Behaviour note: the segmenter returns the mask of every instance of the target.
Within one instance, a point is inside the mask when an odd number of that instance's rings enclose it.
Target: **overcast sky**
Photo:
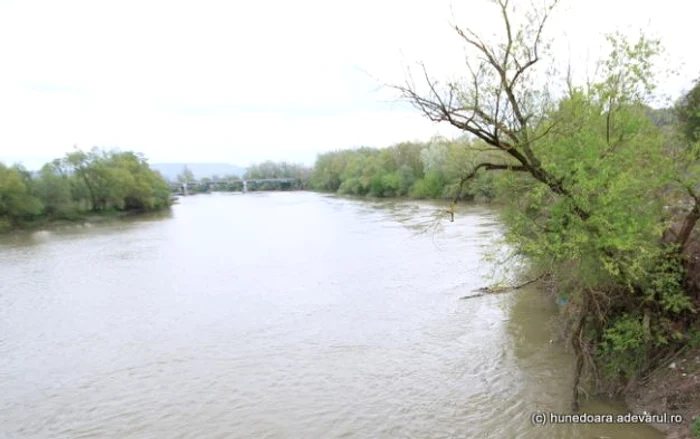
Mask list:
[[[424,60],[436,75],[451,73],[461,58],[459,40],[449,26],[453,11],[457,23],[490,28],[496,12],[484,0],[360,0],[341,2],[315,0],[195,1],[0,0],[0,161],[23,160],[29,167],[69,151],[74,144],[87,149],[94,145],[139,151],[155,162],[223,162],[244,165],[269,159],[312,163],[318,152],[361,145],[384,146],[403,140],[426,139],[436,134],[455,135],[445,126],[432,124],[406,105],[395,102],[396,95],[380,87],[382,82],[402,82],[405,62]],[[694,1],[667,0],[661,3],[629,0],[565,0],[551,22],[550,35],[555,36],[559,57],[569,59],[578,73],[586,71],[586,61],[597,57],[603,33],[618,29],[634,33],[641,29],[661,38],[680,76],[663,82],[666,93],[676,95],[700,73],[700,60],[692,37],[696,18]]]

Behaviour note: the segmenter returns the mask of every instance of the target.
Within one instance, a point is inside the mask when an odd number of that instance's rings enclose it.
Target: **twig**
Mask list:
[[[477,294],[474,294],[460,297],[460,300],[464,300],[483,296],[485,295],[502,294],[514,291],[520,289],[537,281],[548,275],[548,272],[540,275],[535,278],[520,284],[514,286],[492,287],[482,287],[476,290]]]

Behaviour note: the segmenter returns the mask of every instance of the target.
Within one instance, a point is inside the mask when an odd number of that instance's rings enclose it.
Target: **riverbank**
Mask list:
[[[45,229],[51,229],[64,226],[78,225],[82,225],[90,223],[98,223],[131,217],[135,217],[165,210],[165,209],[157,211],[118,211],[112,210],[78,215],[70,217],[42,217],[27,221],[9,225],[6,227],[0,227],[0,234],[6,234],[14,232],[27,231],[35,231]]]
[[[700,347],[688,350],[673,358],[663,363],[660,367],[641,382],[635,385],[626,392],[625,402],[633,412],[641,412],[645,411],[658,414],[667,413],[679,414],[683,416],[683,424],[659,424],[653,426],[666,434],[669,439],[692,439],[700,437]]]
[[[660,364],[655,372],[640,382],[631,383],[616,399],[625,404],[632,413],[660,413],[678,414],[683,417],[683,423],[677,424],[651,425],[672,439],[688,439],[700,437],[700,420],[693,422],[700,414],[700,346],[690,344],[676,356]],[[546,286],[541,293],[546,296],[548,301],[553,304],[557,303],[561,304],[561,291],[564,287],[553,282],[545,282]],[[687,255],[689,260],[694,261],[700,260],[700,236],[695,232],[692,246],[688,246]],[[563,319],[559,327],[564,329],[552,337],[564,345],[569,349],[570,329]],[[339,198],[378,202],[391,200],[383,197],[338,195]],[[697,280],[700,285],[700,264],[690,264],[687,268],[693,273],[690,277]],[[466,297],[475,297],[496,293],[500,290],[496,288],[494,290]],[[411,200],[410,196],[392,198],[398,200]],[[491,201],[490,206],[497,206],[501,203]],[[432,199],[437,203],[446,201]],[[694,289],[698,285],[693,285],[688,287]]]
[[[498,209],[503,207],[505,203],[497,198],[484,197],[470,198],[460,198],[456,200],[452,197],[448,196],[438,196],[432,197],[407,195],[385,196],[377,196],[368,194],[364,195],[337,193],[337,191],[327,191],[312,189],[307,190],[322,195],[329,195],[357,201],[384,202],[425,202],[444,203],[446,209],[451,207],[453,204],[467,206],[487,206],[490,208]]]
[[[679,424],[649,424],[653,427],[667,435],[667,439],[696,439],[700,437],[700,347],[696,344],[682,350],[676,355],[664,361],[653,371],[641,379],[630,383],[622,392],[619,398],[628,408],[631,413],[671,414],[683,416],[683,422]],[[571,334],[565,323],[560,321],[559,326],[567,329],[553,334],[554,340],[565,345],[570,349],[569,342]],[[559,296],[559,288],[553,283],[547,283],[542,292],[550,302],[556,303]]]
[[[667,439],[700,439],[700,332],[692,330],[687,342],[676,354],[657,362],[654,369],[648,372],[639,379],[633,379],[624,386],[609,394],[625,405],[630,413],[666,414],[681,415],[683,422],[676,424],[648,424],[666,435]],[[539,286],[539,294],[543,295],[548,303],[559,305],[560,315],[551,332],[552,341],[563,345],[570,353],[572,332],[570,316],[581,305],[561,299],[567,285],[546,278]],[[693,282],[685,286],[691,291],[696,291],[700,282],[700,237],[697,232],[684,254],[688,262],[686,267]],[[597,386],[589,374],[590,381],[585,381],[590,385],[589,392]],[[599,389],[589,395],[605,395],[608,391]],[[498,288],[488,289],[486,295],[500,292]],[[477,297],[485,294],[481,293],[470,297]]]

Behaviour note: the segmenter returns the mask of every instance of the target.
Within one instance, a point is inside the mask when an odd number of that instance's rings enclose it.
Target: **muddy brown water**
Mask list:
[[[550,321],[557,311],[533,290],[463,301],[458,298],[489,282],[492,265],[484,260],[500,230],[494,210],[466,207],[444,228],[417,235],[420,225],[430,221],[433,204],[410,202],[367,202],[299,192],[293,193],[199,195],[185,198],[168,213],[80,227],[74,226],[0,236],[0,438],[502,438],[661,438],[657,430],[641,425],[567,425],[535,427],[531,422],[533,412],[569,412],[572,357],[551,340]],[[622,413],[625,407],[592,398],[584,402],[583,411]]]

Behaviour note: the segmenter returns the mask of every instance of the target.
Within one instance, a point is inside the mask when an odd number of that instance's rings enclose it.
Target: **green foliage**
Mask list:
[[[13,226],[9,218],[4,217],[0,217],[0,233],[4,233],[9,231],[12,230]]]
[[[25,220],[29,220],[41,213],[43,207],[41,201],[30,193],[30,189],[27,184],[27,178],[22,169],[18,167],[8,167],[0,162],[0,217],[1,227],[5,229],[14,224]]]
[[[687,311],[694,312],[692,300],[687,294],[683,284],[686,274],[680,254],[672,248],[662,255],[654,265],[650,268],[644,292],[645,300],[652,303],[658,303],[666,313],[679,314]]]
[[[688,339],[688,343],[691,348],[696,348],[700,347],[700,328],[697,327],[693,327],[689,332]]]
[[[424,177],[420,179],[415,183],[411,192],[411,195],[416,198],[437,198],[441,196],[443,192],[443,186],[442,178],[439,172],[432,170],[427,173]]]
[[[465,138],[453,140],[436,137],[425,143],[417,142],[406,142],[382,149],[368,148],[334,151],[319,155],[312,172],[310,182],[311,187],[316,190],[349,195],[381,197],[394,197],[409,196],[417,198],[444,198],[464,200],[490,200],[496,198],[495,181],[493,175],[484,172],[463,185],[460,191],[458,181],[472,171],[478,160],[489,156],[481,151],[485,145],[472,142]]]
[[[682,97],[676,105],[676,110],[682,129],[682,131],[687,140],[694,142],[700,141],[700,81],[696,81],[691,90]]]
[[[398,179],[398,191],[397,196],[403,196],[409,194],[411,187],[415,184],[416,180],[415,171],[409,164],[404,164],[400,166],[396,172],[396,175]]]
[[[382,190],[382,196],[389,197],[393,197],[401,195],[401,177],[398,173],[398,171],[388,174],[384,175],[381,180]]]
[[[636,372],[643,367],[648,356],[645,341],[645,333],[643,320],[640,316],[624,314],[613,321],[603,333],[597,354],[600,362],[605,367],[604,371],[608,378],[612,380],[619,379],[620,375],[626,379],[632,378]]]
[[[160,174],[150,169],[145,159],[131,152],[102,151],[95,148],[88,153],[81,151],[76,151],[67,155],[64,161],[66,167],[78,180],[78,184],[74,186],[74,195],[88,194],[90,210],[97,212],[105,210],[157,210],[168,206],[170,202],[170,193],[167,183]]]
[[[284,161],[280,162],[266,161],[262,163],[251,165],[247,170],[244,177],[246,179],[264,179],[287,178],[291,178],[304,179],[308,178],[309,170],[305,165],[290,163]]]
[[[73,216],[77,210],[73,200],[72,194],[71,179],[68,175],[61,174],[60,170],[56,164],[50,163],[45,165],[40,171],[38,178],[33,179],[32,190],[32,194],[42,202],[44,206],[44,212],[48,217],[65,218],[69,218]]]
[[[502,217],[506,227],[505,242],[516,252],[555,277],[561,290],[566,292],[570,303],[587,304],[585,309],[569,307],[574,322],[582,311],[586,317],[583,330],[584,343],[611,382],[623,382],[651,367],[650,358],[657,358],[689,341],[688,329],[697,323],[697,310],[688,287],[683,260],[677,247],[668,248],[660,239],[672,219],[666,206],[697,189],[700,173],[700,147],[686,146],[678,149],[674,131],[679,128],[669,112],[650,111],[646,101],[654,89],[653,60],[660,51],[659,43],[643,38],[633,44],[618,35],[610,37],[612,52],[600,68],[601,76],[586,87],[571,87],[568,94],[557,101],[539,123],[527,126],[531,153],[544,175],[551,176],[549,181],[538,178],[536,172],[481,173],[469,187],[472,197],[482,174],[492,179],[482,188],[495,194],[504,204]],[[473,169],[475,163],[503,163],[510,158],[507,151],[487,151],[480,156],[461,151],[448,151],[447,167],[440,169],[445,176],[459,175],[459,169]],[[423,178],[413,187],[416,195],[429,194],[434,189]],[[426,167],[433,169],[439,153],[423,154]],[[453,194],[459,187],[453,183],[448,188]]]
[[[303,189],[307,188],[310,176],[310,169],[304,165],[285,162],[280,162],[266,161],[259,164],[254,164],[249,167],[244,175],[244,179],[250,180],[263,179],[289,179],[294,180],[289,182],[276,182],[270,181],[257,183],[249,182],[248,186],[248,190],[280,190]]]
[[[458,182],[451,183],[446,185],[443,191],[443,195],[451,199],[466,200],[487,201],[496,199],[499,193],[497,186],[498,176],[493,172],[480,172],[468,184],[464,184],[460,190]]]
[[[690,426],[690,430],[694,437],[700,437],[700,414],[696,415]]]
[[[420,156],[424,166],[425,173],[432,171],[439,173],[443,171],[448,153],[448,148],[447,143],[444,139],[434,138],[428,145],[428,146],[422,149]]]
[[[77,150],[47,164],[35,176],[18,166],[9,168],[0,163],[0,231],[6,231],[27,222],[43,218],[55,219],[62,218],[71,219],[86,211],[95,212],[117,210],[121,211],[134,210],[145,211],[161,209],[170,206],[170,191],[167,183],[160,174],[150,169],[144,158],[131,152],[102,151],[95,148],[88,152]]]
[[[576,329],[571,341],[581,366],[586,363],[592,371],[605,370],[615,386],[641,373],[688,341],[686,334],[697,322],[697,273],[686,273],[681,256],[698,258],[697,234],[688,239],[700,217],[700,84],[680,101],[677,119],[669,110],[656,111],[648,107],[656,87],[655,62],[662,51],[659,41],[643,37],[631,42],[620,33],[608,36],[610,52],[586,83],[577,83],[573,74],[558,84],[551,83],[559,77],[553,66],[560,63],[543,61],[551,51],[551,44],[539,38],[555,2],[546,2],[522,14],[512,3],[496,1],[504,27],[499,41],[484,38],[472,29],[454,28],[463,40],[469,70],[466,79],[436,80],[422,67],[423,86],[417,86],[411,78],[395,88],[432,121],[443,121],[480,139],[464,149],[451,149],[451,142],[434,139],[419,152],[425,173],[417,175],[411,193],[415,196],[475,197],[478,189],[501,200],[507,252],[525,260],[547,276],[572,305],[564,307],[566,330]],[[478,187],[479,169],[498,173]],[[467,188],[458,183],[464,175],[476,177]],[[513,269],[512,260],[503,259],[502,268]],[[576,386],[583,368],[577,367]]]

